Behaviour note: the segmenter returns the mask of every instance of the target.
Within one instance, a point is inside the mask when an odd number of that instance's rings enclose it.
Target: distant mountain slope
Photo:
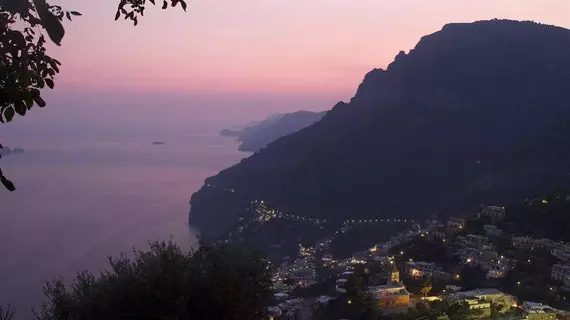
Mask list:
[[[242,151],[254,152],[265,147],[270,143],[282,137],[300,130],[322,119],[326,112],[297,111],[293,113],[273,115],[261,121],[253,123],[240,130],[231,130],[225,129],[221,131],[221,135],[237,137],[238,141],[242,142],[238,148]]]
[[[269,123],[265,122],[246,128],[240,132],[238,139],[242,142],[238,149],[242,151],[249,151],[253,152],[265,147],[270,143],[282,137],[298,131],[322,119],[326,112],[297,111],[293,113],[285,114]]]
[[[206,180],[207,184],[192,196],[190,222],[200,230],[206,238],[218,238],[236,226],[237,218],[248,213],[243,210],[253,199],[263,199],[267,204],[299,215],[337,220],[362,217],[423,217],[434,212],[455,212],[473,204],[518,201],[530,193],[543,194],[556,185],[568,184],[570,145],[554,141],[543,151],[545,141],[560,123],[570,118],[570,30],[528,22],[494,20],[471,23],[448,24],[440,31],[422,38],[408,54],[401,52],[386,70],[375,69],[367,74],[349,103],[340,102],[318,122],[272,143],[252,156]],[[258,242],[284,241],[266,238]]]

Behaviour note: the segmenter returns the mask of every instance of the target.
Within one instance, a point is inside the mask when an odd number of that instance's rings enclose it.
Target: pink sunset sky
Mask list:
[[[376,67],[385,68],[399,51],[412,49],[421,36],[437,31],[446,23],[499,18],[531,20],[570,28],[570,0],[274,0],[188,0],[188,13],[177,7],[163,11],[158,7],[148,8],[137,28],[126,20],[113,21],[118,0],[53,0],[69,10],[78,10],[84,14],[65,24],[67,32],[61,47],[50,48],[51,54],[63,63],[62,72],[57,78],[55,91],[46,94],[48,107],[32,117],[55,117],[55,109],[60,120],[62,111],[74,119],[89,119],[95,114],[91,107],[107,108],[111,115],[120,118],[128,110],[143,114],[159,109],[168,113],[170,107],[177,114],[200,115],[205,121],[223,115],[238,121],[259,118],[275,112],[287,112],[301,109],[322,110],[330,108],[337,101],[350,99],[366,72]],[[141,119],[151,121],[151,117],[142,115]]]

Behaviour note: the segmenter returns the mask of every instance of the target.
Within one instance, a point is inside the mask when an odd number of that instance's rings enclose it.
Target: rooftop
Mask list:
[[[410,293],[403,287],[402,287],[397,290],[383,290],[379,287],[375,287],[370,289],[375,296],[395,296],[406,295],[410,295]],[[390,289],[397,289],[397,287],[394,287]]]
[[[403,283],[399,282],[395,283],[389,283],[384,285],[374,286],[369,288],[369,291],[388,291],[398,289],[405,289],[405,285]]]
[[[406,265],[414,267],[427,268],[432,268],[436,266],[436,264],[434,263],[427,262],[421,261],[417,262],[409,261],[408,261],[404,263],[406,264]]]
[[[479,297],[489,295],[498,295],[505,294],[499,290],[495,288],[484,288],[482,289],[476,289],[469,291],[457,292],[453,294],[450,295],[451,298],[457,298],[462,299],[472,297]]]
[[[474,234],[468,234],[467,237],[472,238],[480,239],[483,240],[483,239],[485,240],[488,238],[485,236]]]
[[[552,267],[553,269],[555,268],[562,269],[568,271],[570,271],[570,265],[556,264],[555,263]]]
[[[544,305],[542,303],[529,301],[524,301],[523,304],[524,305],[531,308],[543,307]]]
[[[321,296],[316,300],[320,303],[323,304],[327,303],[334,298],[327,296]]]

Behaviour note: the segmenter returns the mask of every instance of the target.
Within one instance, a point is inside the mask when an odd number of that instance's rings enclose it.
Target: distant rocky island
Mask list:
[[[220,135],[222,136],[231,137],[238,137],[241,131],[241,130],[223,129],[220,131]]]
[[[386,69],[374,69],[367,74],[350,101],[337,103],[322,119],[303,129],[278,139],[239,163],[207,179],[203,187],[192,196],[189,220],[205,240],[223,239],[232,233],[241,241],[259,246],[266,250],[289,245],[294,248],[319,232],[349,219],[376,219],[396,217],[420,220],[434,213],[453,214],[482,203],[509,203],[570,185],[570,30],[531,22],[492,20],[469,23],[453,23],[430,35],[424,36],[409,53],[400,52]],[[303,230],[283,219],[274,219],[266,223],[251,207],[259,203],[271,210],[293,214],[297,221],[316,221],[313,226],[303,223]],[[255,221],[246,228],[241,221]]]
[[[9,147],[5,146],[1,149],[0,150],[0,155],[5,156],[11,155],[14,154],[20,154],[26,152],[21,148],[16,147],[12,149]]]
[[[298,131],[322,119],[326,112],[297,111],[297,112],[285,114],[275,114],[261,121],[250,124],[241,129],[225,129],[221,130],[220,135],[230,137],[236,137],[241,143],[238,148],[241,151],[255,152],[265,147],[272,142],[282,137]]]

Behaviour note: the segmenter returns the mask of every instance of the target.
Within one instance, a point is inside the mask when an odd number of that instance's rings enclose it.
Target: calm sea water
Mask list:
[[[201,186],[205,178],[237,162],[248,154],[237,152],[235,142],[217,135],[217,128],[210,130],[199,130],[182,126],[148,126],[138,129],[117,127],[35,129],[9,132],[2,135],[4,145],[24,148],[26,153],[2,158],[0,163],[6,175],[16,182],[18,190],[12,194],[0,189],[0,304],[15,303],[20,318],[28,318],[30,308],[38,305],[43,298],[42,285],[46,281],[60,276],[70,280],[79,269],[98,271],[107,266],[106,256],[132,251],[133,246],[144,249],[151,240],[172,238],[184,248],[190,248],[195,242],[195,232],[187,225],[190,195]],[[166,145],[152,145],[151,141],[164,141]]]

